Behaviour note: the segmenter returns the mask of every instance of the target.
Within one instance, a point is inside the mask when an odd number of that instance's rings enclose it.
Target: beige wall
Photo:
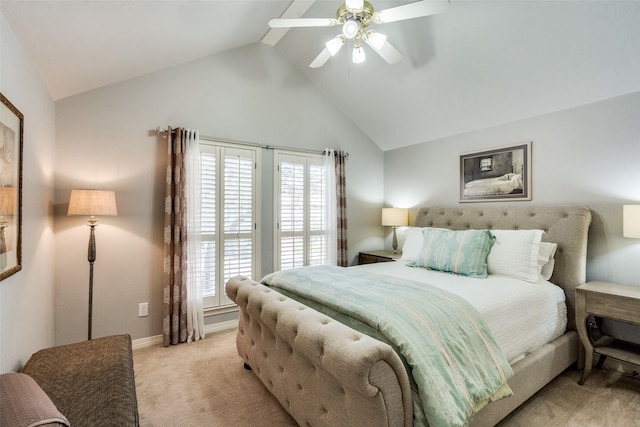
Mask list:
[[[552,205],[561,204],[590,206],[594,214],[589,237],[587,279],[640,285],[640,240],[622,237],[622,204],[640,202],[640,91],[595,103],[504,125],[391,151],[385,152],[385,200],[387,204],[402,207],[441,206],[457,206],[459,196],[459,155],[466,152],[513,144],[532,140],[532,200],[528,202],[506,202],[504,207],[513,204]]]
[[[202,135],[272,145],[319,150],[328,147],[344,149],[351,154],[347,166],[350,255],[354,259],[360,248],[382,246],[382,236],[379,224],[379,209],[382,205],[382,182],[383,154],[364,134],[327,103],[291,65],[274,49],[258,43],[167,70],[92,91],[56,102],[56,275],[56,344],[85,339],[86,335],[88,264],[86,258],[88,231],[84,218],[66,216],[70,189],[84,187],[116,190],[119,216],[102,218],[96,231],[97,249],[94,278],[94,337],[117,333],[130,333],[135,340],[161,334],[162,286],[162,222],[166,141],[151,131],[157,126],[182,126],[200,129]],[[138,318],[138,303],[149,301],[149,317]],[[266,259],[272,246],[263,244]],[[269,234],[269,224],[262,224],[264,234]]]
[[[54,127],[55,113],[53,101],[4,18],[0,15],[0,91],[24,116],[23,221],[23,269],[17,273],[0,282],[0,372],[16,371],[36,351],[54,344],[54,311],[53,254],[54,242],[52,212],[53,194],[53,171],[55,155]]]

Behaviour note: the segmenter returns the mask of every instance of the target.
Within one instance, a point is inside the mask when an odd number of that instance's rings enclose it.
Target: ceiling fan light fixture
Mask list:
[[[352,59],[353,63],[357,64],[362,63],[366,60],[366,57],[365,52],[360,42],[357,42],[354,46],[352,54]]]
[[[387,39],[386,35],[376,32],[372,30],[366,33],[366,37],[365,39],[369,45],[373,47],[374,49],[379,50],[383,47]]]
[[[326,48],[332,56],[336,56],[335,55],[341,48],[345,42],[345,38],[344,35],[339,35],[334,38],[330,40],[325,44]]]
[[[270,20],[268,25],[273,29],[285,29],[299,27],[326,27],[341,26],[342,33],[325,43],[325,47],[309,66],[313,68],[321,67],[342,48],[347,39],[352,40],[348,43],[353,48],[352,59],[354,63],[361,63],[365,61],[365,53],[362,45],[363,41],[369,45],[377,55],[390,64],[394,64],[402,59],[402,54],[388,42],[386,36],[367,29],[372,24],[380,24],[405,20],[437,14],[445,11],[451,0],[418,0],[385,9],[377,12],[368,0],[342,0],[336,12],[335,18],[287,18],[283,17]],[[263,37],[262,41],[273,46],[284,32],[273,33],[271,31]],[[294,14],[298,12],[289,12],[291,5],[281,16]],[[272,34],[279,34],[275,36],[266,37]],[[306,1],[301,3],[314,3]]]
[[[355,18],[351,17],[345,21],[342,31],[344,36],[349,39],[353,39],[358,33],[360,29],[360,25],[359,23]]]

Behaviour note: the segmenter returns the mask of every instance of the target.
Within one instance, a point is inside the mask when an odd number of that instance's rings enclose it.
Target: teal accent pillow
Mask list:
[[[477,278],[487,278],[487,257],[495,238],[488,230],[473,230],[457,231],[434,228],[424,228],[423,233],[423,243],[417,259],[407,265],[414,267],[419,267]]]

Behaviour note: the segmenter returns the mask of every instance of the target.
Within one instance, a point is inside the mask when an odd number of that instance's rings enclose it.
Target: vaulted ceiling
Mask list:
[[[446,13],[376,26],[405,57],[398,64],[388,65],[369,48],[365,64],[351,64],[348,49],[343,49],[322,68],[312,69],[308,66],[339,28],[300,28],[289,30],[274,47],[297,67],[324,97],[363,130],[383,151],[510,122],[605,99],[640,90],[640,1],[594,0],[452,0]],[[269,31],[268,20],[279,17],[291,4],[304,10],[304,17],[333,18],[341,0],[230,0],[118,1],[0,0],[0,10],[28,54],[55,100],[256,42]],[[370,1],[378,11],[412,1]]]

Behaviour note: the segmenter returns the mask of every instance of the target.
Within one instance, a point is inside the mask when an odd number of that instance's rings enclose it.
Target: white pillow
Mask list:
[[[555,260],[554,256],[557,249],[557,243],[541,242],[540,247],[538,258],[538,267],[540,274],[541,278],[548,281],[552,277],[553,269],[555,264]]]
[[[487,258],[488,272],[490,274],[512,277],[531,282],[537,282],[540,275],[540,271],[538,267],[538,258],[543,230],[490,230],[496,239]]]
[[[402,247],[402,254],[400,259],[403,261],[409,261],[411,262],[416,260],[422,247],[423,241],[423,227],[410,227],[407,231],[405,240]]]

